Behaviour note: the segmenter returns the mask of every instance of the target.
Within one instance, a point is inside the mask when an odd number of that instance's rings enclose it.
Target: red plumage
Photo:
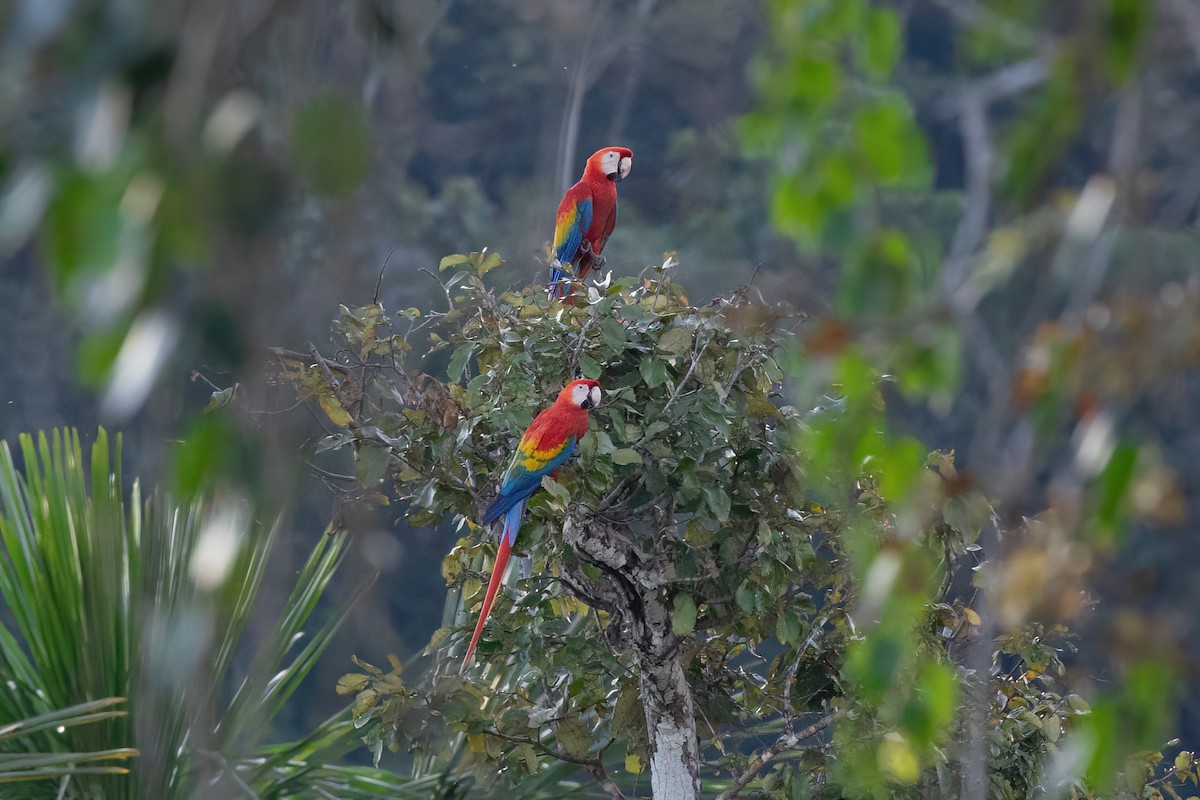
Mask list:
[[[464,668],[469,665],[503,579],[512,548],[521,524],[525,501],[540,488],[543,477],[556,475],[558,470],[571,456],[577,443],[587,431],[589,410],[599,401],[600,393],[597,380],[579,379],[567,384],[551,406],[540,412],[526,430],[503,477],[498,495],[485,512],[482,521],[484,525],[489,525],[503,517],[504,525],[496,558],[477,622],[464,658]]]
[[[565,194],[557,210],[553,248],[555,260],[561,265],[573,265],[574,279],[583,281],[599,260],[602,264],[600,256],[615,226],[617,218],[617,182],[627,174],[631,166],[632,150],[625,147],[605,147],[588,158],[582,177]],[[558,282],[565,276],[561,269],[552,269],[551,282],[558,296],[564,296],[568,287]]]
[[[527,429],[521,442],[530,441],[536,450],[543,450],[560,445],[568,439],[573,437],[577,442],[587,432],[588,422],[588,411],[572,401],[572,393],[576,385],[596,386],[599,382],[581,379],[572,382],[563,388],[553,404],[538,414]]]

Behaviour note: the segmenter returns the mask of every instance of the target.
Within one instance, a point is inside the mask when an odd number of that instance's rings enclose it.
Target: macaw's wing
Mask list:
[[[550,444],[536,439],[527,433],[519,444],[512,463],[506,473],[501,486],[501,493],[506,494],[530,492],[540,485],[542,477],[553,473],[571,457],[576,443],[575,437],[568,437],[556,444]]]
[[[586,195],[581,197],[570,192],[560,204],[556,220],[553,250],[555,260],[562,264],[574,262],[579,247],[585,233],[591,225],[593,214],[593,203],[591,197]]]
[[[518,499],[526,498],[538,490],[542,478],[562,466],[575,450],[575,437],[570,437],[553,445],[540,440],[527,432],[522,438],[500,485],[500,494],[485,515],[484,524],[488,524],[488,517],[496,519]]]

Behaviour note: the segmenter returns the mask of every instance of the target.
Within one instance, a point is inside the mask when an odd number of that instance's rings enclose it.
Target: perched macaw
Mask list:
[[[550,283],[551,296],[562,298],[568,295],[572,278],[583,280],[593,267],[598,268],[605,263],[601,253],[614,228],[617,217],[617,182],[625,178],[631,170],[632,150],[624,147],[608,147],[598,151],[588,158],[582,178],[566,192],[558,208],[555,227]]]
[[[540,488],[543,475],[554,477],[558,470],[571,456],[578,442],[586,432],[588,423],[588,410],[599,404],[601,393],[597,380],[579,379],[566,385],[552,405],[539,413],[526,430],[503,477],[498,495],[485,512],[482,522],[486,527],[503,517],[504,521],[498,552],[478,619],[463,664],[470,662],[505,572],[511,551],[521,524],[526,500]]]

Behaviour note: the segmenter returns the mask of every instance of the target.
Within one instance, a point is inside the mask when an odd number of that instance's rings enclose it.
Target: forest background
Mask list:
[[[605,254],[615,275],[632,275],[675,254],[675,278],[698,305],[752,283],[753,296],[797,314],[811,353],[824,358],[855,342],[893,382],[885,386],[888,425],[934,449],[956,452],[959,470],[1002,498],[1006,526],[1048,507],[1078,511],[1081,548],[1047,533],[1036,549],[1053,555],[1036,570],[1017,615],[1069,621],[1078,637],[1067,664],[1102,687],[1123,681],[1125,662],[1151,653],[1169,663],[1167,733],[1200,743],[1195,525],[1200,488],[1198,212],[1200,169],[1193,153],[1200,108],[1200,10],[1187,0],[1078,0],[1050,5],[1026,0],[912,0],[894,3],[747,3],[706,0],[435,2],[23,2],[0,9],[5,37],[0,70],[0,259],[0,436],[72,425],[90,442],[99,423],[125,432],[125,472],[186,492],[216,480],[284,511],[280,546],[262,587],[265,606],[281,606],[306,555],[333,518],[353,532],[351,551],[329,594],[335,603],[380,572],[277,725],[283,739],[310,729],[346,704],[332,689],[354,653],[369,661],[416,656],[442,622],[445,584],[437,567],[456,537],[445,528],[407,528],[394,506],[368,510],[340,506],[307,454],[332,421],[268,385],[275,347],[324,349],[340,307],[431,308],[444,294],[433,273],[444,255],[489,249],[508,262],[487,279],[498,288],[539,282],[555,204],[593,149],[619,143],[635,150],[633,174],[621,186],[620,222]],[[120,355],[131,343],[142,345],[131,373]],[[265,638],[270,619],[252,619],[248,637]]]

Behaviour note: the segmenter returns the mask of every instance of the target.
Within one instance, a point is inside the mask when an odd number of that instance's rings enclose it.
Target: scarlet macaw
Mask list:
[[[608,147],[598,151],[588,158],[582,178],[566,192],[557,210],[553,247],[555,260],[551,266],[550,290],[553,297],[562,298],[568,296],[570,277],[583,280],[593,267],[600,267],[605,263],[601,253],[615,226],[617,215],[617,197],[616,182],[625,178],[631,170],[632,150],[624,147]]]
[[[498,552],[478,620],[465,656],[464,664],[470,663],[482,630],[493,604],[521,524],[526,500],[540,488],[543,476],[553,476],[568,459],[587,430],[588,410],[599,404],[601,393],[597,380],[580,379],[567,384],[552,405],[538,414],[526,430],[503,477],[498,495],[485,512],[482,521],[485,527],[504,517],[504,523]]]

